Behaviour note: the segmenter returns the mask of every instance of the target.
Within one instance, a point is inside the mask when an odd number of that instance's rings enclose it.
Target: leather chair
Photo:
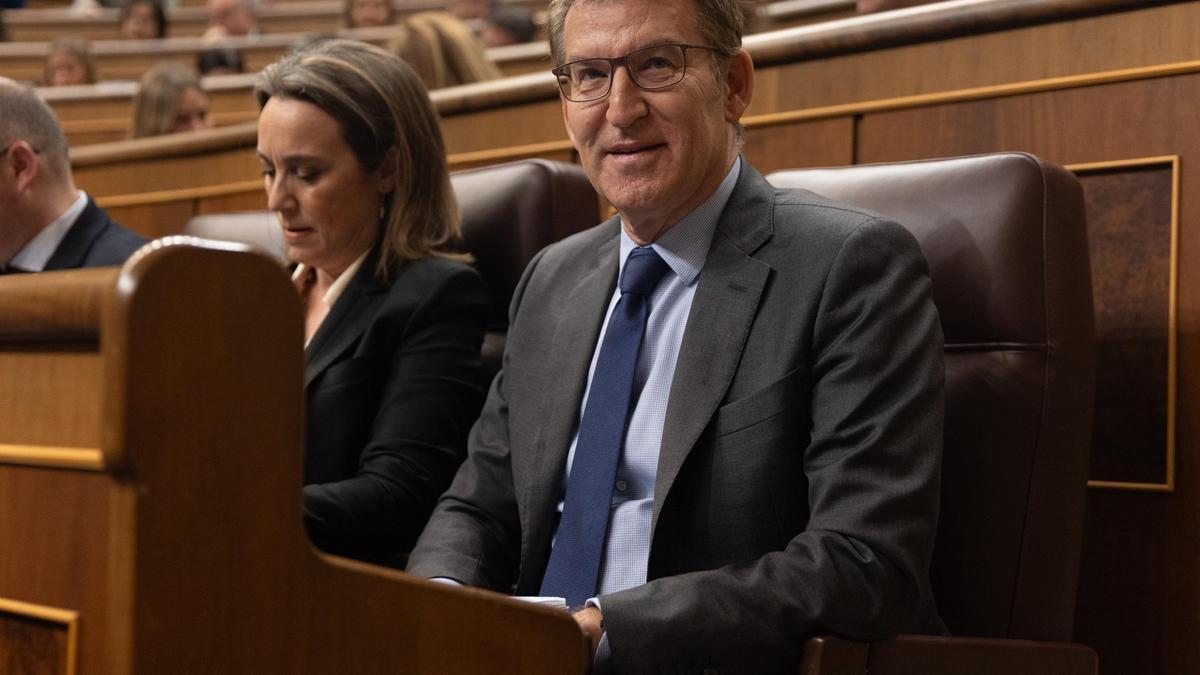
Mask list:
[[[569,235],[595,225],[600,221],[599,199],[582,169],[577,165],[539,159],[530,159],[452,173],[451,182],[462,213],[464,248],[475,257],[475,265],[488,287],[492,298],[482,355],[488,383],[499,369],[508,322],[508,306],[517,283],[526,265],[541,248]],[[275,216],[270,211],[196,216],[184,228],[189,235],[248,243],[286,262],[285,248]]]
[[[452,173],[451,180],[463,217],[464,248],[475,257],[475,265],[487,284],[492,297],[482,356],[488,384],[500,367],[508,321],[509,303],[522,273],[534,255],[547,245],[600,223],[600,210],[598,198],[585,173],[578,165],[539,159],[531,159]]]
[[[802,673],[861,674],[1081,675],[1097,673],[1097,654],[1086,646],[1070,644],[1081,546],[1094,388],[1094,345],[1090,267],[1081,187],[1071,173],[1025,154],[1007,153],[927,161],[777,172],[767,177],[775,186],[803,188],[882,213],[906,226],[917,237],[928,262],[946,341],[946,420],[940,521],[931,572],[937,603],[953,637],[909,636],[868,644],[835,637],[817,637],[807,642]]]

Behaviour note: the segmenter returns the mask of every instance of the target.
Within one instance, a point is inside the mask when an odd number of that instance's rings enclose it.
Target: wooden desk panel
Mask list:
[[[105,413],[94,432],[102,441],[95,467],[47,466],[10,457],[0,463],[0,542],[0,594],[4,625],[20,625],[23,609],[33,606],[78,617],[78,653],[22,639],[26,631],[0,634],[0,653],[13,658],[5,663],[31,664],[31,655],[67,661],[65,671],[79,675],[133,675],[235,673],[314,675],[336,672],[583,674],[587,669],[586,640],[570,616],[484,591],[450,588],[388,570],[315,553],[304,536],[300,497],[303,433],[303,358],[299,298],[277,261],[225,246],[200,248],[175,242],[156,242],[136,253],[117,279],[118,269],[71,271],[0,279],[0,353],[11,353],[16,361],[0,361],[0,383],[29,374],[20,357],[46,341],[61,343],[60,355],[95,353],[96,343],[74,344],[80,332],[98,337],[101,369],[79,382]],[[0,450],[12,447],[10,433],[29,412],[0,406]],[[64,420],[62,411],[50,408],[32,415]],[[39,387],[45,378],[38,375],[24,385]],[[30,306],[30,294],[42,296],[40,305]]]

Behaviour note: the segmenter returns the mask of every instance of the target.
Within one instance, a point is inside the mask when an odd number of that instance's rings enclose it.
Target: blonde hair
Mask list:
[[[401,34],[389,44],[389,50],[400,56],[415,70],[429,89],[434,89],[495,79],[502,77],[498,67],[488,59],[483,44],[461,20],[446,12],[421,12],[408,17],[401,25]]]
[[[90,51],[90,44],[88,40],[79,35],[62,35],[52,41],[47,52],[46,69],[44,73],[45,84],[50,85],[49,68],[49,57],[54,54],[62,52],[70,53],[83,65],[86,75],[86,84],[93,84],[97,82],[96,66]]]
[[[171,133],[176,117],[182,95],[189,89],[203,91],[198,78],[192,70],[180,64],[172,62],[160,62],[154,66],[141,78],[138,91],[133,103],[133,117],[132,138],[141,138]]]
[[[376,46],[349,40],[328,40],[298,51],[263,69],[256,83],[254,93],[260,109],[273,97],[300,100],[316,106],[339,122],[342,138],[354,153],[361,167],[369,173],[390,161],[398,182],[394,191],[386,198],[381,216],[383,236],[377,276],[386,281],[404,262],[434,256],[469,262],[470,257],[455,250],[461,238],[459,213],[450,183],[444,144],[437,115],[419,78],[404,61]]]

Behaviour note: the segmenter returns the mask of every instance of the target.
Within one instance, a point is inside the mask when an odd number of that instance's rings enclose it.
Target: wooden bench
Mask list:
[[[139,84],[131,81],[115,81],[83,86],[42,88],[39,93],[53,108],[72,147],[120,140],[127,137],[131,126],[132,102]],[[253,99],[252,92],[256,74],[216,76],[202,79],[202,85],[209,94],[215,125],[222,126],[251,121],[257,118],[257,106]],[[507,75],[550,70],[548,47],[542,42],[489,49],[488,54]],[[350,33],[361,35],[364,31]]]
[[[121,268],[0,277],[0,542],[0,664],[26,675],[134,675],[234,673],[321,675],[332,673],[585,673],[588,668],[585,639],[569,615],[485,591],[447,587],[390,570],[317,553],[309,544],[302,526],[303,364],[301,312],[296,292],[278,263],[233,244],[192,245],[179,239],[151,243]]]
[[[93,15],[83,15],[68,9],[70,2],[63,2],[57,6],[39,5],[24,9],[3,11],[11,41],[48,41],[61,34],[77,34],[92,40],[119,39],[119,9],[100,9]],[[261,3],[257,12],[262,32],[266,34],[300,32],[333,32],[343,27],[343,4],[341,0],[288,0],[280,2]],[[202,35],[209,26],[206,0],[182,0],[169,16],[169,37],[194,37]],[[393,0],[398,17],[417,12],[443,10],[447,4],[438,0]],[[548,3],[543,0],[500,0],[500,4],[512,4],[537,12],[544,11]]]
[[[62,34],[77,34],[92,40],[119,39],[119,9],[99,9],[95,16],[84,16],[67,9],[37,9],[9,10],[3,14],[12,41],[49,41]],[[335,31],[341,27],[343,5],[340,0],[287,0],[289,1],[261,5],[257,13],[263,34],[326,31]],[[182,6],[175,9],[169,16],[169,36],[174,37],[197,37],[204,33],[209,24],[207,8],[203,4],[196,6]]]
[[[752,21],[757,31],[777,30],[856,16],[855,0],[780,0],[758,5]]]
[[[131,41],[127,40],[106,40],[94,42],[91,47],[99,79],[104,80],[136,80],[154,64],[160,61],[174,61],[195,68],[197,53],[213,46],[196,37],[177,37],[160,40]],[[219,45],[237,49],[242,53],[248,71],[256,71],[277,60],[298,42],[310,37],[312,33],[297,32],[228,38]],[[13,79],[36,82],[42,80],[49,44],[42,42],[0,43],[0,73]],[[336,32],[341,37],[360,40],[376,44],[384,44],[396,36],[395,27],[361,29],[347,29]]]

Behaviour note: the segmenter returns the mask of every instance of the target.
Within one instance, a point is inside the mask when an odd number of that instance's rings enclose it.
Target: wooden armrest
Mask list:
[[[801,675],[866,675],[871,643],[856,641],[830,636],[817,636],[806,641],[801,669]]]
[[[914,673],[932,675],[1096,675],[1098,671],[1098,658],[1094,650],[1087,646],[1071,643],[981,638],[904,635],[892,640],[870,643],[829,636],[818,636],[807,641],[801,671],[802,675],[906,675]]]

